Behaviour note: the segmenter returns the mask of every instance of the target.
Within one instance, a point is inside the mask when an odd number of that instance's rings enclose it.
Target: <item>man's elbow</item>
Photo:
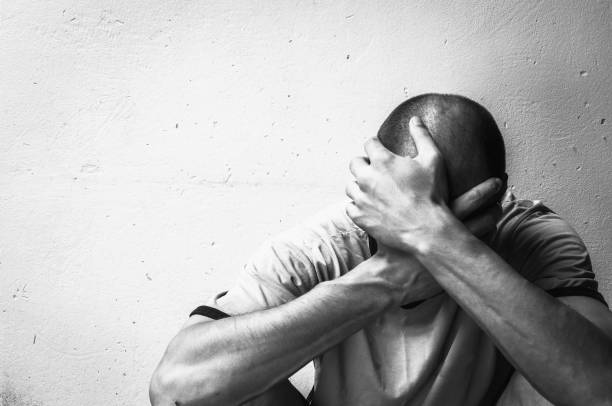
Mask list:
[[[215,379],[206,379],[203,373],[194,373],[191,369],[186,366],[173,364],[162,361],[154,372],[149,385],[149,397],[152,406],[186,405],[195,406],[199,406],[220,405],[218,397],[220,389],[215,387]],[[193,381],[196,374],[198,379]]]
[[[176,401],[178,389],[178,382],[170,368],[167,367],[162,364],[156,368],[152,376],[149,387],[149,397],[152,406],[176,406]]]
[[[228,389],[219,373],[218,366],[206,360],[193,361],[194,356],[185,349],[190,347],[188,337],[180,331],[170,342],[159,364],[152,375],[149,387],[150,402],[154,406],[180,405],[199,406],[232,404],[236,402],[228,402],[228,397],[233,398],[236,394]]]

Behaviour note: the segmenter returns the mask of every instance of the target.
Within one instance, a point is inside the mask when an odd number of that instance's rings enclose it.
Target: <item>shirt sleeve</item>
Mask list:
[[[297,298],[312,289],[319,283],[340,277],[370,255],[365,232],[352,223],[345,213],[343,204],[335,204],[316,214],[302,223],[266,241],[249,260],[240,273],[235,283],[230,289],[220,292],[209,300],[205,307],[211,308],[229,315],[236,315],[275,307]],[[208,317],[220,313],[206,311]],[[203,314],[200,310],[197,314]]]
[[[586,246],[575,230],[563,218],[541,205],[532,209],[522,217],[511,235],[511,246],[509,262],[524,276],[533,283],[554,296],[588,296],[596,299],[607,305],[603,297],[598,291],[598,286]]]
[[[281,240],[265,242],[249,260],[242,270],[233,286],[228,290],[218,293],[208,301],[207,306],[220,310],[230,315],[242,314],[275,307],[292,300],[316,286],[317,281],[310,277],[313,273],[313,268],[320,264],[314,263],[300,248]]]

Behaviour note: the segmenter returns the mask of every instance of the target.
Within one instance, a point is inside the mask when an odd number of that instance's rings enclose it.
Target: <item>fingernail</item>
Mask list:
[[[495,192],[497,192],[501,189],[502,183],[501,179],[497,178],[495,180]]]
[[[423,124],[421,118],[417,116],[413,116],[411,119],[411,124],[415,125],[416,126],[422,126]]]

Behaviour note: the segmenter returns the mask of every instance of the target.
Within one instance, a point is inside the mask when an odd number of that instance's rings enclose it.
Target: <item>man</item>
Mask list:
[[[377,138],[366,142],[367,157],[355,158],[349,167],[357,180],[346,187],[350,205],[333,209],[269,242],[258,252],[243,271],[235,287],[214,297],[208,305],[198,308],[169,346],[153,377],[150,391],[152,404],[240,404],[297,405],[305,403],[286,378],[314,358],[316,376],[311,402],[315,405],[469,405],[546,403],[580,405],[612,404],[612,316],[598,291],[585,246],[570,226],[539,202],[506,200],[496,226],[491,220],[506,185],[503,141],[491,116],[481,105],[459,96],[430,94],[413,98],[400,105],[383,124]]]

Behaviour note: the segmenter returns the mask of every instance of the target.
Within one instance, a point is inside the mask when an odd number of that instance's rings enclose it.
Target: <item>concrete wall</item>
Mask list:
[[[511,186],[520,197],[543,199],[571,222],[588,243],[605,298],[612,301],[612,234],[610,169],[612,165],[612,13],[609,1],[388,1],[384,2],[308,1],[17,1],[2,1],[0,20],[0,225],[0,364],[3,405],[146,405],[148,379],[167,342],[185,320],[189,311],[213,293],[227,286],[261,240],[297,222],[302,217],[342,197],[348,159],[361,152],[361,142],[374,133],[392,108],[409,96],[428,91],[459,92],[480,101],[492,111],[506,135]]]

